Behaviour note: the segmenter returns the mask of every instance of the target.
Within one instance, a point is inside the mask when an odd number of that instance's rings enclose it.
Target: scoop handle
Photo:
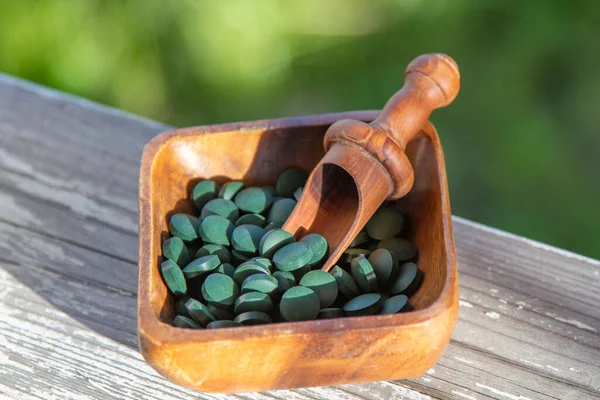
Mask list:
[[[444,54],[434,53],[419,56],[412,61],[405,70],[405,82],[403,87],[388,101],[379,115],[370,125],[374,127],[385,131],[404,149],[409,141],[418,133],[429,118],[431,112],[435,109],[446,106],[454,100],[458,93],[460,86],[460,74],[456,62],[450,57]]]

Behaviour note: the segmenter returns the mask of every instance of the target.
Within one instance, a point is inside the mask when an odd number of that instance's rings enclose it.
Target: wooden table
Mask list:
[[[0,392],[9,398],[80,399],[175,399],[224,397],[191,391],[169,383],[146,365],[138,352],[136,330],[137,231],[137,199],[139,163],[144,143],[169,127],[9,77],[0,75],[0,278]],[[441,361],[424,376],[409,380],[246,394],[231,397],[262,399],[400,399],[575,399],[600,398],[600,262],[455,217],[454,228],[459,266],[461,312],[451,343]]]

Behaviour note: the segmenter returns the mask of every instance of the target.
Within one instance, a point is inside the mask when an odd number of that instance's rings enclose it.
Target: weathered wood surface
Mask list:
[[[224,398],[179,388],[162,378],[144,363],[137,350],[136,330],[137,188],[138,166],[144,142],[169,127],[0,75],[0,312],[0,398],[85,399],[112,398],[125,399]],[[424,376],[411,380],[237,395],[231,398],[272,399],[430,399],[600,399],[600,262],[456,218],[454,225],[459,266],[461,310],[453,338],[442,360]]]

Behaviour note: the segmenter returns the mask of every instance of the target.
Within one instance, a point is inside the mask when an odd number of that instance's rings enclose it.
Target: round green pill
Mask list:
[[[232,265],[228,263],[222,263],[215,271],[229,276],[233,278],[233,276],[235,272],[235,267]]]
[[[187,286],[184,274],[178,265],[174,261],[170,260],[165,260],[167,261],[162,262],[160,266],[161,274],[165,283],[168,288],[174,295],[179,296],[186,294],[187,290]]]
[[[316,293],[319,298],[320,304],[320,308],[328,308],[335,300],[338,293],[338,286],[335,278],[329,272],[319,270],[309,272],[303,276],[299,283],[299,285],[312,289]]]
[[[292,272],[297,271],[308,265],[313,256],[312,252],[309,245],[303,242],[294,242],[296,243],[291,243],[279,249],[273,256],[273,261],[277,268],[282,271]]]
[[[224,246],[230,246],[230,237],[232,234],[234,227],[230,220],[224,217],[217,215],[210,215],[203,219],[201,225],[201,236],[204,241]]]
[[[285,222],[291,214],[294,209],[296,205],[296,201],[292,199],[288,198],[283,198],[279,200],[274,201],[269,211],[268,218],[268,222]]]
[[[276,184],[276,189],[278,194],[283,197],[292,197],[295,190],[300,187],[303,187],[309,176],[307,172],[303,170],[294,168],[284,171],[278,178]]]
[[[366,225],[366,229],[369,235],[374,239],[381,240],[396,236],[403,230],[404,224],[404,218],[402,212],[398,209],[394,207],[387,207],[378,209],[367,223]]]
[[[231,243],[233,248],[239,252],[246,254],[254,254],[258,253],[260,240],[261,240],[265,233],[264,229],[255,225],[241,225],[234,228],[231,237]]]
[[[215,270],[220,264],[219,256],[213,255],[207,255],[209,256],[204,256],[192,261],[183,269],[183,273],[187,279],[190,279],[203,276],[208,274]]]
[[[342,308],[326,308],[319,311],[317,319],[332,319],[345,317],[345,314]]]
[[[212,215],[218,215],[228,219],[233,223],[238,219],[239,215],[239,211],[235,204],[232,201],[219,198],[208,201],[202,209],[200,215],[202,219]]]
[[[259,242],[259,251],[262,257],[272,258],[276,251],[287,245],[295,242],[295,238],[288,232],[282,229],[274,229],[266,232]]]
[[[296,282],[293,273],[281,271],[277,271],[272,274],[278,280],[279,292],[284,293],[292,287],[296,286]]]
[[[184,316],[189,317],[185,308],[185,302],[191,298],[187,295],[184,295],[184,296],[177,298],[174,306],[175,314]]]
[[[250,214],[246,214],[239,217],[235,223],[235,227],[242,225],[254,225],[258,226],[262,228],[263,227],[267,224],[267,221],[265,217],[259,214],[255,214],[251,213]]]
[[[399,312],[406,308],[408,304],[408,296],[400,294],[402,295],[397,295],[390,298],[384,301],[382,309],[380,314],[394,314]]]
[[[231,254],[227,248],[223,246],[218,244],[209,243],[204,245],[196,252],[195,257],[197,258],[202,257],[208,255],[213,255],[213,254],[218,256],[220,261],[224,263],[227,263],[231,261]]]
[[[242,325],[238,322],[237,322],[230,320],[221,320],[217,321],[214,321],[208,324],[206,328],[209,329],[229,328],[234,327],[238,327]]]
[[[270,274],[268,270],[260,264],[251,262],[247,262],[240,265],[235,271],[233,277],[234,281],[240,286],[249,276],[256,274],[263,274],[268,275]]]
[[[279,195],[278,194],[274,186],[265,186],[261,187],[261,189],[267,192],[271,195],[272,198],[274,198]]]
[[[224,184],[219,191],[218,196],[226,200],[232,200],[235,196],[244,186],[243,182],[239,181],[231,181]]]
[[[191,215],[183,213],[177,213],[172,215],[169,221],[168,226],[170,232],[173,236],[177,236],[185,242],[190,242],[196,240],[198,237],[198,231],[200,224],[200,220],[197,218]]]
[[[205,305],[198,301],[194,299],[190,299],[184,304],[188,314],[192,319],[204,327],[209,323],[216,320],[215,316],[211,313]]]
[[[415,260],[417,255],[417,248],[413,244],[406,240],[398,238],[388,238],[383,240],[379,243],[378,247],[386,249],[390,251],[394,257],[400,264]]]
[[[272,201],[272,195],[267,191],[261,188],[255,187],[242,189],[235,197],[234,200],[236,206],[241,210],[246,212],[260,214],[270,206]]]
[[[260,264],[271,272],[272,272],[273,267],[272,263],[268,258],[262,257],[254,257],[249,260],[250,261]]]
[[[241,293],[244,294],[251,292],[260,292],[268,295],[274,297],[278,292],[278,280],[271,275],[261,274],[254,274],[245,279],[241,286]]]
[[[361,316],[377,314],[380,310],[382,306],[381,296],[376,293],[367,293],[354,298],[349,301],[344,305],[343,309],[346,315],[351,316]]]
[[[398,269],[398,263],[393,257],[390,251],[386,249],[380,248],[373,252],[369,255],[368,260],[372,267],[374,271],[377,278],[377,281],[380,287],[385,286],[390,279],[394,276]]]
[[[397,278],[390,291],[394,295],[399,294],[403,294],[409,297],[419,288],[423,278],[423,274],[415,263],[409,262],[400,266],[400,270]]]
[[[234,321],[242,325],[247,326],[258,325],[265,324],[273,322],[271,318],[268,314],[258,311],[250,311],[241,314],[236,317]]]
[[[312,268],[319,267],[328,254],[329,249],[328,244],[325,238],[318,234],[312,233],[314,234],[309,234],[302,238],[301,242],[305,243],[309,246],[311,250],[313,255],[311,259],[308,264]]]
[[[173,261],[179,265],[186,265],[190,260],[190,256],[187,248],[182,239],[176,236],[170,238],[163,241],[162,246],[162,253],[165,258]]]
[[[339,266],[335,266],[331,271],[331,274],[335,279],[338,285],[339,290],[346,299],[351,299],[360,295],[359,289],[356,283],[350,274]]]
[[[217,185],[214,181],[210,180],[204,180],[195,185],[192,191],[190,196],[198,209],[201,210],[207,202],[217,197]]]
[[[357,284],[360,290],[364,293],[371,293],[377,291],[377,279],[373,268],[369,262],[366,258],[361,256],[352,260],[351,264],[351,268],[352,276]]]
[[[270,296],[264,293],[260,292],[250,292],[241,295],[235,302],[234,307],[234,311],[236,314],[240,314],[251,311],[258,311],[269,314],[273,312],[274,308],[273,302]]]
[[[173,319],[172,324],[177,327],[183,328],[194,329],[198,329],[203,327],[197,323],[193,320],[185,316],[179,315],[178,315]]]
[[[202,294],[205,300],[216,307],[223,308],[227,308],[232,306],[240,293],[239,287],[232,278],[226,275],[218,273],[213,273],[207,277],[202,286]]]
[[[280,312],[283,318],[287,321],[297,321],[312,320],[316,319],[320,309],[320,303],[319,298],[315,292],[307,287],[299,286],[295,286],[284,293],[280,302]]]

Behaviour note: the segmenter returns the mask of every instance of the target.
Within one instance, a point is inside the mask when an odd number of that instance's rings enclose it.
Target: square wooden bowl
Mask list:
[[[167,234],[167,217],[176,212],[192,212],[191,203],[187,199],[192,185],[201,179],[211,178],[221,182],[229,179],[242,180],[248,185],[272,185],[280,173],[291,166],[311,170],[323,155],[323,134],[334,121],[347,118],[368,121],[376,118],[377,112],[365,111],[178,129],[159,135],[145,147],[141,166],[139,204],[139,262],[138,329],[140,350],[147,362],[163,376],[184,386],[209,392],[232,393],[398,379],[417,376],[424,373],[439,360],[449,341],[458,313],[458,292],[456,264],[444,160],[438,136],[431,124],[425,125],[420,136],[409,144],[407,152],[416,173],[413,190],[399,202],[408,210],[413,222],[410,239],[420,248],[418,264],[425,274],[421,288],[410,298],[415,310],[405,313],[209,330],[190,330],[172,326],[174,299],[167,289],[160,275],[161,241]]]

